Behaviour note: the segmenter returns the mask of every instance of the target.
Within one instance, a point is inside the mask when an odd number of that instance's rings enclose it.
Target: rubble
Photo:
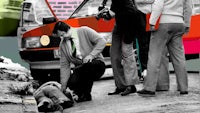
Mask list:
[[[13,63],[11,59],[1,56],[0,59],[0,80],[9,80],[22,81],[26,82],[33,79],[31,76],[30,71],[31,70],[29,70],[17,63]]]

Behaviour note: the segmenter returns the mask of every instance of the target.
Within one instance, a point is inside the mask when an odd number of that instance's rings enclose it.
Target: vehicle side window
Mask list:
[[[192,13],[193,11],[193,15],[200,14],[200,0],[192,0],[193,9]]]
[[[100,4],[101,4],[103,0],[90,0],[81,8],[82,9],[78,11],[78,12],[71,16],[72,17],[83,17],[87,16],[96,15],[98,12],[98,8]],[[106,6],[106,7],[110,8],[111,2],[111,0],[108,0]]]

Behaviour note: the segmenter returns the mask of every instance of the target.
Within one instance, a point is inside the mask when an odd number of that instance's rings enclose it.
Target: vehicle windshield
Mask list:
[[[47,5],[45,1],[46,0],[38,0],[34,2],[36,3],[34,4],[32,4],[28,2],[25,2],[23,6],[23,21],[25,22],[23,22],[25,26],[27,25],[31,26],[29,25],[33,25],[37,24],[42,25],[43,18],[53,17],[53,15]]]
[[[42,23],[43,18],[53,17],[53,15],[50,10],[48,6],[47,5],[44,0],[38,0],[38,2],[36,4],[35,8],[36,12],[35,10],[37,17],[36,15],[36,20],[41,23]],[[43,4],[45,5],[40,5]]]
[[[79,17],[83,17],[95,15],[98,13],[98,8],[100,4],[101,4],[103,0],[89,0],[83,5],[81,5],[83,6],[79,8],[78,11],[71,15],[71,18]],[[108,0],[106,6],[106,7],[110,8],[111,2],[111,0]]]
[[[98,13],[98,7],[102,2],[104,0],[88,0],[82,7],[81,6],[79,10],[78,8],[78,11],[71,15],[71,18],[79,17],[83,17],[90,16],[94,15]],[[200,0],[192,0],[193,8],[193,15],[200,14]],[[108,0],[106,6],[110,8],[111,2],[111,0]]]

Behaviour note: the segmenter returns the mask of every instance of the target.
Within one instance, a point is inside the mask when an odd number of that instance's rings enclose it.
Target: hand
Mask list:
[[[185,34],[188,34],[190,29],[189,27],[185,27]]]
[[[82,54],[78,54],[77,52],[76,57],[81,60],[84,58],[80,55]]]
[[[66,85],[61,85],[61,91],[64,92],[65,92],[67,88]]]
[[[115,15],[115,13],[113,11],[109,10],[105,11],[102,15],[102,17],[106,20],[111,20]]]
[[[150,25],[150,31],[156,31],[155,26],[156,25]]]
[[[92,61],[94,58],[94,56],[90,55],[87,56],[83,59],[83,63],[87,63]]]
[[[105,5],[101,5],[98,7],[98,11],[100,11],[105,8]]]

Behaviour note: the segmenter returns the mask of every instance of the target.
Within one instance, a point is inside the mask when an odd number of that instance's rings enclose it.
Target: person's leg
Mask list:
[[[130,93],[135,93],[136,91],[135,83],[136,84],[137,84],[139,80],[138,73],[137,65],[136,63],[135,54],[133,46],[133,40],[137,39],[135,37],[135,28],[133,28],[134,24],[135,23],[129,23],[125,22],[124,25],[121,30],[123,30],[123,34],[122,51],[122,62],[124,73],[125,79],[127,86],[126,90],[120,94],[123,96],[128,95]],[[132,18],[127,16],[127,22],[129,20],[128,18]],[[129,24],[131,25],[128,25]]]
[[[150,39],[151,33],[150,31],[146,31],[146,14],[142,13],[144,12],[139,12],[139,17],[140,15],[138,22],[141,24],[138,24],[137,36],[135,37],[138,39],[139,49],[139,57],[141,65],[142,71],[142,72],[147,69],[148,54],[149,48]]]
[[[82,88],[81,79],[79,75],[80,75],[80,72],[78,68],[75,70],[74,70],[72,74],[71,74],[69,79],[68,82],[67,87],[68,85],[69,89],[73,90],[74,93],[78,96],[80,96],[82,93],[83,92],[81,86]]]
[[[122,45],[122,56],[123,54],[122,63],[124,71],[125,78],[127,85],[127,86],[131,86],[137,84],[138,82],[138,74],[136,62],[135,57],[135,55],[133,47],[133,43],[127,44],[123,42]]]
[[[166,48],[163,53],[162,59],[161,61],[161,65],[159,73],[159,75],[157,83],[156,91],[168,91],[170,87],[170,80],[169,75],[170,77],[169,70],[169,63],[168,52],[167,48]]]
[[[147,67],[148,57],[149,47],[151,32],[147,31],[141,30],[142,31],[137,33],[140,34],[136,36],[136,37],[138,41],[139,48],[138,51],[139,51],[138,54],[139,52],[138,56],[140,65],[140,73],[138,74],[140,78],[141,81],[144,81],[144,79],[147,74]]]
[[[178,91],[179,90],[182,94],[182,92],[186,92],[187,94],[188,90],[188,80],[186,68],[185,59],[184,50],[182,42],[182,36],[184,32],[184,25],[182,24],[171,24],[171,28],[175,31],[175,33],[170,41],[170,43],[168,45],[170,56],[175,72],[177,80]]]
[[[79,99],[78,98],[77,102],[87,101],[92,99],[91,95],[91,91],[93,84],[94,81],[98,79],[104,74],[105,70],[105,66],[104,62],[103,62],[99,60],[93,60],[92,62],[83,64],[83,65],[78,68],[75,69],[69,80],[69,85],[70,89],[74,90],[74,93],[78,95]]]
[[[161,64],[161,60],[163,52],[166,47],[166,43],[168,39],[169,35],[167,31],[168,30],[167,25],[168,24],[160,24],[159,29],[151,34],[151,38],[150,43],[148,59],[147,76],[145,78],[144,85],[144,89],[148,91],[155,92],[158,79]]]
[[[122,62],[124,73],[125,79],[127,86],[126,90],[120,94],[123,96],[127,95],[131,93],[135,93],[137,90],[135,86],[135,84],[137,84],[139,80],[138,73],[138,71],[135,58],[135,53],[133,47],[133,43],[127,44],[123,42],[122,45],[122,56],[123,54]]]
[[[126,84],[124,76],[123,66],[121,65],[122,55],[121,47],[122,43],[122,38],[118,28],[117,25],[115,25],[112,33],[112,44],[110,48],[111,66],[112,64],[113,75],[116,87],[116,91],[109,93],[108,94],[108,95],[117,94],[118,94],[125,89],[127,85]]]
[[[86,74],[83,75],[86,76],[82,79],[84,79],[83,81],[86,86],[86,88],[84,92],[88,94],[90,94],[92,88],[93,82],[99,79],[100,78],[101,78],[105,71],[105,63],[103,61],[99,60],[93,60],[92,62],[88,63],[85,64],[82,68],[82,72]],[[87,71],[84,70],[89,70],[89,72]]]

